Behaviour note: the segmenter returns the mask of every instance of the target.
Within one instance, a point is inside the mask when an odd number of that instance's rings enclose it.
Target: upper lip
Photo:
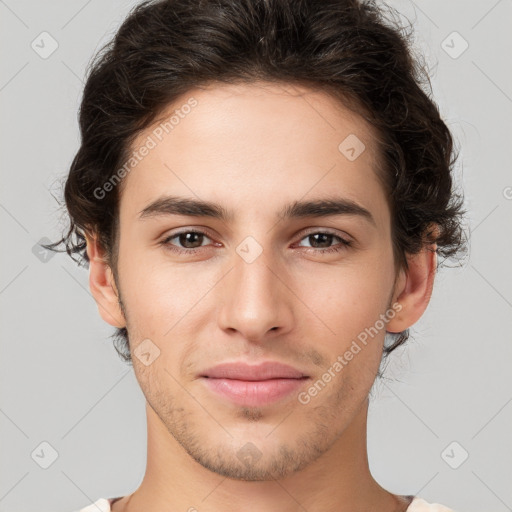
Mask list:
[[[202,373],[201,377],[234,379],[238,380],[257,381],[281,378],[290,378],[299,379],[307,376],[300,371],[288,365],[277,362],[266,362],[256,365],[250,365],[246,363],[238,362],[224,363],[211,368]]]

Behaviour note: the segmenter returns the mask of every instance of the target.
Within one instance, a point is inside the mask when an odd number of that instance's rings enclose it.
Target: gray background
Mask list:
[[[63,0],[56,1],[0,0],[2,62],[0,71],[1,133],[1,158],[0,221],[2,241],[0,272],[1,394],[0,420],[1,444],[0,511],[70,512],[99,498],[128,494],[138,486],[144,474],[146,451],[144,399],[130,368],[119,360],[109,337],[113,330],[101,320],[88,289],[88,270],[76,266],[66,255],[44,254],[33,248],[44,236],[54,241],[66,225],[51,194],[61,197],[60,183],[78,147],[77,111],[85,67],[93,54],[113,33],[135,1]],[[469,2],[436,0],[427,2],[396,1],[388,2],[414,23],[417,49],[427,56],[435,98],[462,151],[456,173],[464,189],[472,235],[471,253],[463,268],[443,269],[438,275],[430,308],[413,330],[414,340],[393,356],[384,379],[375,385],[369,420],[369,448],[371,469],[379,483],[395,493],[416,494],[463,512],[512,510],[512,404],[511,339],[512,316],[511,228],[512,192],[511,156],[512,71],[510,67],[512,6],[510,0]],[[46,30],[59,46],[50,56],[52,41]],[[464,40],[470,45],[463,54]]]

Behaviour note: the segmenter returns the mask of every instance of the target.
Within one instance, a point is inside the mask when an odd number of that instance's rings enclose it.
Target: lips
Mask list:
[[[265,362],[258,365],[249,365],[245,363],[226,363],[218,365],[204,372],[202,377],[232,379],[248,381],[258,381],[283,378],[288,379],[300,379],[307,376],[302,372],[288,365],[277,362]]]
[[[226,363],[213,367],[200,376],[206,387],[216,395],[237,405],[246,406],[261,407],[290,397],[294,392],[298,392],[309,377],[299,370],[285,364],[274,362],[266,362],[255,366],[244,363]]]

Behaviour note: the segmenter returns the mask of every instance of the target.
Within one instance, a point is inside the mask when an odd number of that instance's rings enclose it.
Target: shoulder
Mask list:
[[[407,512],[456,512],[451,509],[443,505],[436,503],[429,503],[423,499],[418,497],[415,497],[407,509]]]
[[[98,500],[82,509],[75,511],[76,512],[111,512],[111,502],[114,501],[114,498],[106,499],[108,498],[99,498]]]
[[[421,498],[415,497],[407,509],[407,512],[456,512],[443,505],[436,503],[429,503]],[[90,505],[75,512],[111,512],[111,504],[116,498],[101,498]]]

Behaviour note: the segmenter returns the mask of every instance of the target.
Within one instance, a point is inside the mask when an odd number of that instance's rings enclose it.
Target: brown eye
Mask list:
[[[204,247],[203,243],[205,240],[210,240],[206,234],[202,232],[189,230],[174,234],[168,237],[161,242],[162,245],[171,250],[184,253],[192,253]],[[177,240],[174,242],[170,241]]]
[[[351,242],[335,234],[327,232],[314,232],[306,235],[302,240],[307,240],[310,245],[299,245],[299,247],[304,247],[314,249],[319,249],[320,253],[341,251],[351,245]],[[339,244],[332,245],[337,239]]]
[[[307,236],[307,238],[311,246],[315,248],[326,248],[330,246],[334,238],[334,235],[326,233],[317,233],[315,234],[311,234]]]
[[[177,236],[180,244],[185,248],[196,248],[201,246],[204,236],[202,233],[192,232],[188,232],[186,233],[182,233]]]

